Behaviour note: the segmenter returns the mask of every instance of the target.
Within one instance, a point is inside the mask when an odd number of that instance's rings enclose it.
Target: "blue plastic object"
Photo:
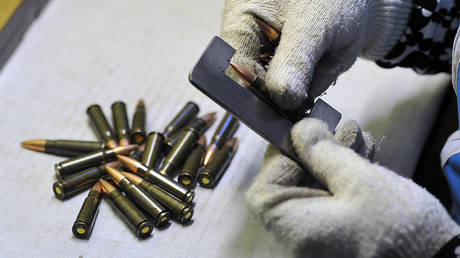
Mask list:
[[[455,212],[454,218],[457,223],[460,223],[460,153],[454,155],[450,157],[444,167],[444,172],[449,185],[453,201],[453,204]]]
[[[444,167],[444,172],[449,185],[453,201],[454,211],[455,211],[454,220],[460,224],[460,152],[450,157]],[[457,84],[457,109],[458,113],[459,129],[460,127],[460,100],[459,96],[460,90],[460,64],[459,64]]]

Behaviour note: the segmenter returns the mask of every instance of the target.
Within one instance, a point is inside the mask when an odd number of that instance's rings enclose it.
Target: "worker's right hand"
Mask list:
[[[290,134],[294,149],[306,170],[302,169],[298,164],[279,153],[273,146],[269,146],[260,172],[248,192],[247,200],[250,210],[267,230],[274,232],[281,240],[295,249],[296,253],[304,257],[431,257],[446,243],[460,232],[460,228],[450,217],[438,200],[425,190],[410,180],[366,159],[372,153],[369,142],[356,125],[347,123],[348,128],[340,129],[335,137],[328,131],[327,125],[317,119],[307,118],[297,123]],[[308,176],[313,176],[328,189],[324,190],[299,185]]]
[[[267,90],[277,105],[286,110],[299,109],[308,96],[311,99],[318,96],[328,88],[337,78],[341,73],[349,69],[359,54],[374,60],[382,57],[387,54],[400,38],[407,23],[412,4],[410,0],[226,0],[223,16],[222,31],[222,37],[238,51],[232,60],[253,71],[266,80]],[[281,38],[273,58],[269,63],[266,74],[264,69],[258,60],[263,36],[260,30],[254,21],[254,17],[260,18],[277,30],[281,32]]]

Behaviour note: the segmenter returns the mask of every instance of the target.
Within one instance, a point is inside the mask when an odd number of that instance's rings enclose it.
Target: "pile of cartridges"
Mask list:
[[[130,129],[125,103],[118,101],[111,106],[114,126],[113,130],[99,105],[91,105],[87,110],[91,124],[99,137],[100,141],[50,140],[30,140],[21,143],[23,147],[70,158],[54,165],[58,181],[51,186],[57,199],[64,200],[91,187],[72,228],[73,234],[79,238],[89,238],[97,216],[103,194],[113,207],[121,214],[139,238],[150,236],[154,227],[162,227],[168,224],[171,218],[182,224],[190,224],[193,214],[194,188],[197,180],[202,187],[211,188],[216,186],[230,162],[237,148],[237,138],[232,138],[239,125],[239,121],[230,114],[226,113],[213,136],[207,150],[204,133],[215,122],[216,114],[212,113],[197,117],[199,110],[198,105],[189,101],[164,129],[163,133],[157,132],[146,133],[145,125],[146,115],[144,102],[140,100],[137,104]]]

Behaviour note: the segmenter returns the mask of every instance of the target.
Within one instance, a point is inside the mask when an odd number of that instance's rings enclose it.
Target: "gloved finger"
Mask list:
[[[327,52],[318,62],[315,66],[311,84],[309,88],[308,95],[310,98],[314,98],[318,97],[326,91],[337,79],[340,74],[345,70],[344,66],[340,60],[334,55]]]
[[[354,120],[348,120],[337,130],[335,134],[335,138],[343,145],[352,149],[357,152],[364,144],[364,140],[362,131],[358,123]]]
[[[274,146],[269,145],[265,154],[264,161],[259,172],[247,193],[247,204],[251,211],[258,216],[280,203],[290,199],[294,199],[323,196],[331,196],[327,191],[305,187],[296,186],[304,177],[309,175],[296,163],[280,153]]]
[[[222,22],[221,35],[224,40],[237,50],[232,59],[233,61],[254,72],[260,75],[264,73],[264,69],[258,61],[259,50],[262,43],[262,36],[258,27],[254,20],[254,15],[248,10],[254,7],[249,0],[226,0],[222,17]],[[233,70],[229,69],[229,75],[233,78],[238,78]]]
[[[310,174],[306,173],[297,163],[285,156],[277,150],[274,146],[270,144],[267,148],[264,158],[264,160],[261,166],[260,171],[255,181],[261,184],[271,184],[283,186],[298,186],[301,182],[303,187],[309,187],[313,184],[318,182],[312,178]]]
[[[297,199],[290,199],[276,205],[262,213],[256,214],[266,229],[273,232],[277,237],[290,246],[294,248],[294,252],[300,255],[299,258],[308,253],[315,254],[315,257],[336,257],[327,252],[328,247],[331,243],[343,241],[343,233],[347,232],[343,226],[343,221],[341,215],[344,212],[340,210],[344,205],[338,205],[337,200],[329,196],[324,197]],[[342,257],[350,257],[346,255]]]
[[[347,185],[351,185],[351,181],[356,179],[353,173],[357,171],[363,172],[358,168],[364,168],[368,165],[368,161],[362,158],[352,150],[335,142],[325,123],[317,119],[307,118],[295,124],[291,132],[291,137],[294,149],[305,166],[312,174],[319,181],[323,184],[334,194],[338,193],[342,190],[346,188]]]
[[[279,45],[267,69],[266,78],[266,86],[271,95],[272,99],[282,108],[288,110],[298,109],[307,97],[313,74],[316,65],[326,49],[327,43],[325,33],[317,28],[324,26],[325,19],[321,19],[321,14],[315,10],[306,8],[307,9],[298,10],[290,12],[283,25],[280,41]]]
[[[375,157],[376,151],[376,145],[375,138],[368,132],[363,132],[363,134],[364,144],[360,146],[359,150],[356,152],[359,154],[363,157],[367,159],[372,162],[373,162]]]

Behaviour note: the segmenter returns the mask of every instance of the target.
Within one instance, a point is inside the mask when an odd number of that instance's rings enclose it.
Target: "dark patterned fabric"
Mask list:
[[[444,245],[433,257],[434,258],[460,258],[460,236],[456,236]]]
[[[416,72],[426,74],[432,74],[442,72],[450,73],[451,69],[452,47],[457,30],[459,26],[460,6],[460,0],[413,0],[414,6],[409,19],[408,25],[404,32],[402,37],[392,50],[382,59],[375,62],[384,68],[391,68],[397,66],[413,68]]]

